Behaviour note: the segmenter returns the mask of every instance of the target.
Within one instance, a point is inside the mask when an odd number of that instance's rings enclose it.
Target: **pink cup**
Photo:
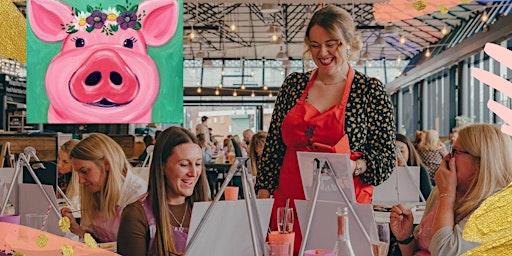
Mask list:
[[[290,244],[291,248],[291,255],[293,255],[294,243],[295,234],[294,232],[286,233],[283,234],[277,231],[272,231],[272,232],[268,234],[268,242],[271,243],[285,243]]]
[[[239,187],[235,186],[227,186],[224,191],[224,196],[225,200],[238,200]]]
[[[19,225],[20,223],[20,216],[16,214],[17,215],[0,215],[0,222],[4,222],[8,223],[15,224]]]
[[[305,251],[305,256],[330,256],[332,255],[332,251],[331,250],[319,249],[312,249],[314,250],[309,250]]]

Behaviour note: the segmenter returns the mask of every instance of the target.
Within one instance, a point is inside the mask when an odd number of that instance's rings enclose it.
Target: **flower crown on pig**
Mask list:
[[[84,30],[91,33],[94,29],[101,29],[101,32],[107,35],[112,35],[120,29],[118,28],[125,30],[129,28],[136,30],[142,29],[141,20],[146,14],[144,9],[139,15],[137,12],[139,7],[138,4],[132,5],[128,2],[126,6],[118,5],[114,7],[102,8],[101,4],[93,7],[87,5],[86,11],[81,11],[75,7],[71,7],[73,11],[72,15],[75,19],[65,24],[60,24],[67,34],[72,34],[77,32],[80,30]]]

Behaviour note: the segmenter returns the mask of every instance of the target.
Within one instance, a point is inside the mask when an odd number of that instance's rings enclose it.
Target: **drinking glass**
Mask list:
[[[294,217],[294,213],[293,208],[288,208],[285,217],[285,207],[278,207],[277,212],[277,218],[278,230],[281,234],[283,231],[283,227],[284,225],[284,231],[285,233],[289,233],[293,231]],[[283,224],[283,220],[285,224],[283,225]]]
[[[371,243],[373,256],[385,256],[387,255],[390,241],[390,232],[389,223],[376,223],[377,230],[378,236],[379,241],[372,241]]]

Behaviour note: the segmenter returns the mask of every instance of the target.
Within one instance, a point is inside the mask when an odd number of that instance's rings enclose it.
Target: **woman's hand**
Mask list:
[[[257,198],[259,199],[266,198],[270,198],[270,194],[268,190],[264,189],[260,189],[257,194]]]
[[[62,217],[68,217],[70,221],[70,231],[76,235],[77,235],[81,237],[86,233],[80,226],[77,222],[72,213],[72,210],[69,208],[65,207],[60,210],[61,212]]]
[[[447,195],[452,197],[455,199],[456,194],[457,182],[457,174],[456,169],[455,158],[451,158],[450,155],[446,155],[441,163],[440,167],[437,171],[434,178],[440,195]]]
[[[397,239],[398,240],[404,240],[408,238],[412,234],[413,230],[413,223],[414,217],[411,210],[405,208],[400,204],[399,204],[392,207],[390,217],[390,226],[391,230]]]

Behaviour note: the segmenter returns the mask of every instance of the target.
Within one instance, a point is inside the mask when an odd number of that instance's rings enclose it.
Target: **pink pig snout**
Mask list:
[[[139,90],[139,82],[136,76],[120,55],[113,50],[107,49],[102,49],[93,52],[77,70],[71,77],[69,82],[71,94],[77,101],[88,104],[104,107],[111,107],[123,105],[130,103],[136,96]]]

